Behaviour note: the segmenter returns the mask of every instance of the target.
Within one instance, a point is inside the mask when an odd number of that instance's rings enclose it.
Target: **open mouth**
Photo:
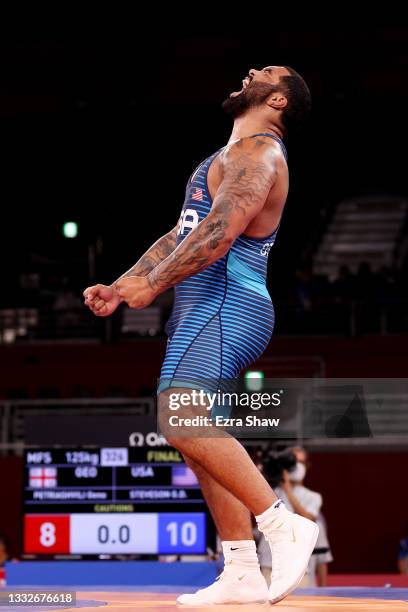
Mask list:
[[[254,77],[247,75],[242,81],[242,88],[240,91],[234,92],[230,94],[230,97],[235,97],[241,94],[248,86],[251,82],[253,78]]]
[[[242,81],[243,87],[242,89],[246,89],[252,80],[252,77],[248,76]]]

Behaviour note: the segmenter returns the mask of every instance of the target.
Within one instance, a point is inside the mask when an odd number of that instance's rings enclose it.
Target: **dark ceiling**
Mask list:
[[[2,173],[2,206],[5,223],[1,248],[10,275],[48,260],[80,261],[88,242],[99,236],[103,238],[104,254],[99,267],[105,281],[128,265],[154,240],[176,222],[183,199],[184,185],[195,164],[225,143],[231,125],[219,106],[230,90],[236,89],[249,68],[272,64],[291,65],[304,75],[312,90],[314,104],[312,118],[302,137],[288,141],[291,182],[291,192],[274,261],[285,267],[296,265],[307,242],[312,240],[322,214],[338,200],[351,195],[385,192],[407,195],[406,164],[408,81],[408,28],[371,29],[274,29],[272,35],[236,34],[180,34],[163,29],[155,33],[153,24],[147,24],[144,38],[128,32],[90,36],[9,36],[0,42],[0,122],[3,152]],[[80,240],[68,246],[61,236],[60,224],[69,218],[80,221]]]

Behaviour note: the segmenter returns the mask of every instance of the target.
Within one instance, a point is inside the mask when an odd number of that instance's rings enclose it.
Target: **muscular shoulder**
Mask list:
[[[220,174],[223,179],[229,178],[235,182],[245,182],[245,178],[254,177],[262,178],[263,180],[272,184],[275,180],[278,168],[278,162],[279,154],[278,145],[272,139],[263,137],[249,138],[243,138],[227,146],[224,151],[220,160]]]
[[[223,160],[224,164],[242,158],[252,160],[256,162],[271,163],[275,162],[281,153],[278,143],[270,138],[263,136],[258,136],[256,137],[250,137],[242,138],[232,143],[225,148],[223,156]]]

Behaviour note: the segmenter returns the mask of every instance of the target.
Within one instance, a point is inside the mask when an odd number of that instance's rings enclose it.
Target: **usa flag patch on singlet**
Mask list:
[[[198,201],[202,201],[203,199],[203,190],[200,188],[195,188],[195,192],[192,195],[192,199]]]

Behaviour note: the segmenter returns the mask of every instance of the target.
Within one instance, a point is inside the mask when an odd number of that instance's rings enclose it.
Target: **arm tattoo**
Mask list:
[[[157,265],[171,254],[176,245],[176,227],[154,243],[136,263],[136,264],[123,274],[120,278],[124,278],[130,276],[147,276]]]
[[[203,270],[227,253],[234,240],[243,232],[252,218],[262,209],[275,179],[276,172],[273,155],[262,155],[262,159],[256,159],[256,155],[251,155],[256,147],[259,151],[259,144],[253,143],[253,148],[247,152],[239,151],[238,156],[227,162],[222,182],[213,203],[212,209],[208,215],[179,245],[172,253],[149,273],[148,279],[152,288],[160,292]]]

